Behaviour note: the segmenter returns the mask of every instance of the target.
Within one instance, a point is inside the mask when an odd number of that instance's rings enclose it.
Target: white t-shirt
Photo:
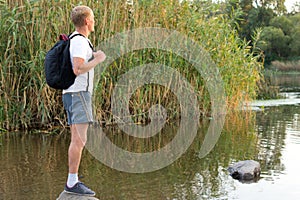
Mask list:
[[[73,66],[73,57],[77,57],[82,58],[86,61],[83,62],[87,63],[92,57],[92,52],[93,52],[89,44],[90,41],[86,38],[82,36],[79,35],[72,38],[70,44],[70,55],[72,64]],[[64,90],[63,89],[63,94],[72,92],[89,91],[92,95],[93,91],[93,90],[94,68],[88,72],[77,76],[73,85],[71,85],[68,89]],[[70,35],[78,34],[77,30]]]

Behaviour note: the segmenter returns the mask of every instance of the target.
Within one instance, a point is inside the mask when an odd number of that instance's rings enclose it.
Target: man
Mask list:
[[[82,151],[85,145],[87,138],[87,132],[89,123],[93,121],[91,98],[93,90],[94,67],[105,60],[106,56],[102,51],[93,52],[90,42],[88,38],[89,34],[94,31],[94,15],[92,9],[86,6],[76,6],[71,13],[71,18],[76,30],[70,35],[81,34],[84,36],[77,36],[71,39],[70,48],[70,53],[73,70],[76,76],[74,84],[67,89],[63,91],[63,101],[64,107],[67,113],[68,121],[71,131],[71,141],[68,152],[68,158],[69,172],[67,182],[65,188],[65,192],[81,195],[94,196],[95,192],[90,189],[78,180],[78,171],[80,163]]]

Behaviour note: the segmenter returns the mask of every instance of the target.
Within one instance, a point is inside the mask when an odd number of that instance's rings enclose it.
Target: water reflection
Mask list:
[[[60,174],[66,170],[66,160],[67,158],[65,153],[67,149],[66,141],[68,140],[65,135],[55,136],[56,137],[42,135],[18,134],[11,133],[13,134],[5,134],[1,135],[2,144],[0,147],[0,199],[56,199],[58,192],[61,188],[61,184],[65,177]]]
[[[300,106],[288,106],[266,107],[263,112],[258,112],[253,115],[238,113],[232,116],[227,116],[225,128],[213,150],[204,159],[198,156],[210,121],[202,122],[196,138],[186,153],[180,158],[169,166],[155,172],[140,174],[133,174],[116,171],[102,164],[93,157],[88,151],[84,151],[79,175],[83,175],[82,181],[86,183],[97,192],[96,199],[149,199],[157,200],[164,199],[168,200],[183,199],[191,200],[198,199],[280,199],[281,195],[288,199],[294,199],[299,193],[297,189],[300,185],[297,181],[300,177],[296,171],[300,162],[298,154],[300,146],[300,127],[299,120]],[[0,199],[57,199],[62,193],[67,174],[67,152],[69,141],[69,132],[58,135],[48,136],[41,134],[1,134],[0,139],[1,143],[0,150]],[[117,145],[128,150],[144,151],[156,149],[170,142],[179,125],[174,124],[169,127],[164,128],[163,132],[150,140],[132,140],[115,128],[111,127],[106,129],[107,136]],[[232,179],[228,174],[227,167],[235,161],[250,159],[257,160],[261,163],[262,171],[261,179],[256,183],[250,184],[244,184]],[[112,152],[102,152],[108,155]]]
[[[267,77],[265,77],[270,79],[270,84],[275,86],[279,86],[282,91],[290,91],[288,92],[296,91],[300,91],[300,83],[299,74],[274,74]]]

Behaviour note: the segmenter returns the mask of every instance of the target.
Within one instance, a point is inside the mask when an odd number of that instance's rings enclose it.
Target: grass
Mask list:
[[[196,3],[192,6],[187,2],[180,3],[174,0],[144,1],[136,1],[132,4],[127,4],[123,1],[90,1],[86,0],[80,1],[71,0],[59,1],[48,1],[44,0],[36,1],[19,0],[15,1],[1,0],[0,5],[1,14],[0,59],[0,127],[5,130],[28,129],[51,129],[58,126],[65,126],[66,122],[61,100],[61,91],[57,91],[50,88],[45,84],[43,65],[45,54],[56,41],[59,34],[64,33],[70,33],[73,29],[70,20],[69,13],[73,6],[83,4],[90,6],[94,11],[96,22],[96,31],[90,38],[93,44],[97,44],[117,33],[141,27],[157,27],[175,30],[191,38],[203,47],[209,53],[219,69],[222,76],[227,97],[226,104],[229,110],[235,110],[244,100],[256,98],[257,92],[257,83],[261,77],[262,63],[258,62],[258,57],[252,54],[246,41],[239,40],[237,32],[230,25],[228,17],[220,15],[209,17],[209,11],[216,11],[220,8],[214,4],[202,5]],[[152,62],[168,65],[177,70],[184,76],[195,89],[199,103],[199,109],[203,116],[209,116],[211,103],[208,93],[201,75],[195,70],[191,64],[171,52],[167,52],[156,50],[141,50],[125,55],[111,64],[108,69],[101,74],[101,81],[96,87],[96,93],[99,97],[96,103],[96,111],[98,119],[108,124],[112,122],[111,105],[111,97],[113,89],[120,75],[137,66]],[[170,121],[180,118],[180,111],[176,96],[166,88],[151,84],[142,87],[135,91],[130,100],[130,110],[132,115],[137,116],[134,120],[139,123],[146,123],[149,119],[147,115],[149,108],[153,105],[159,103],[166,107]]]
[[[270,68],[273,70],[278,71],[282,73],[287,73],[300,72],[300,60],[296,61],[285,61],[287,62],[275,61],[271,62],[271,64]]]

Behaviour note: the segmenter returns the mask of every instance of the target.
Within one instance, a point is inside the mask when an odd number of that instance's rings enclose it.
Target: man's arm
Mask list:
[[[105,60],[106,56],[103,52],[99,50],[100,51],[94,52],[93,53],[94,59],[86,63],[83,61],[86,61],[82,58],[78,57],[74,57],[73,60],[73,70],[75,75],[77,76],[81,74],[85,73],[89,71],[97,65]]]

